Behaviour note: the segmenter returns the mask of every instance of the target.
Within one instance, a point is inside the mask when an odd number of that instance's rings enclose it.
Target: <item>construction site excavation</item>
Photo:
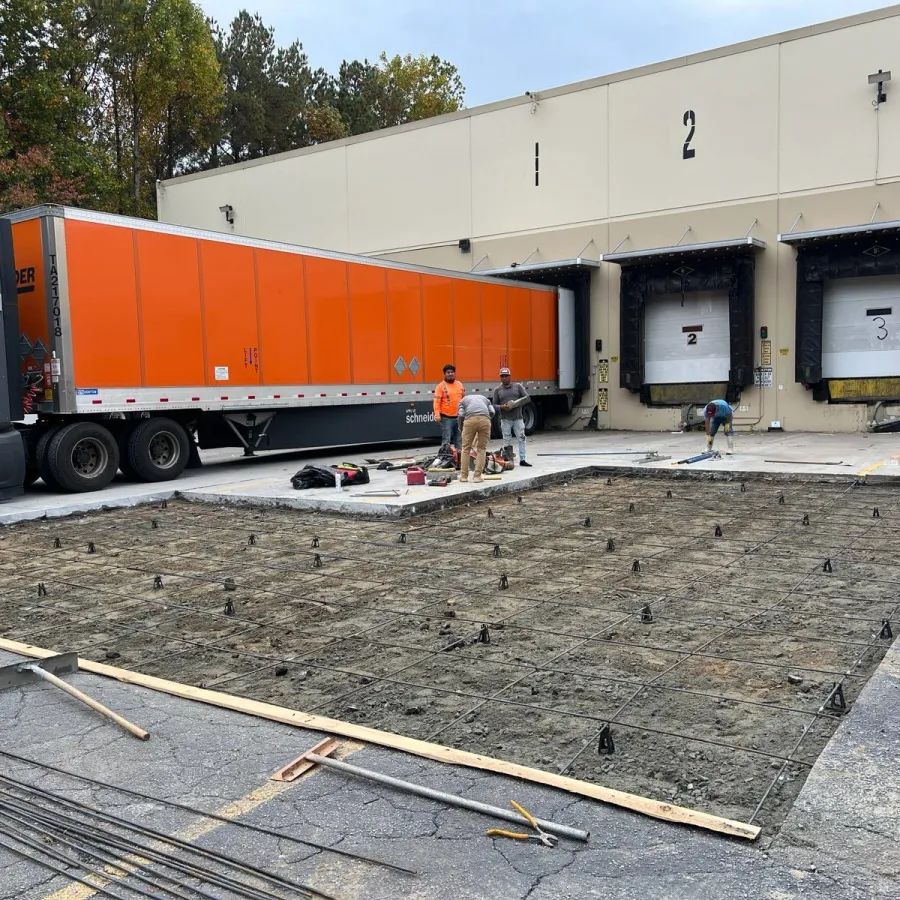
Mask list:
[[[889,489],[820,477],[722,479],[676,478],[596,473],[403,520],[356,519],[288,509],[217,506],[176,501],[11,526],[0,530],[0,636],[151,675],[459,748],[762,827],[764,840],[777,832],[818,756],[889,647],[898,610],[896,495]]]

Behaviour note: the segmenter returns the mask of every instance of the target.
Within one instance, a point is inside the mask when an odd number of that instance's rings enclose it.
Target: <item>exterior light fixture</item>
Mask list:
[[[868,75],[868,83],[871,85],[877,85],[877,90],[876,99],[873,105],[877,106],[886,101],[887,97],[883,90],[883,85],[891,80],[891,74],[890,70],[886,71],[879,69],[878,72]]]

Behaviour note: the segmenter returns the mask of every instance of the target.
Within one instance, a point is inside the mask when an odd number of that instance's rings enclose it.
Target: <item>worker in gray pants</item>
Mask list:
[[[513,435],[518,439],[518,451],[519,465],[525,467],[531,467],[531,463],[526,461],[526,444],[525,425],[521,407],[530,399],[522,383],[512,383],[511,378],[511,370],[504,366],[500,371],[501,385],[494,389],[492,400],[494,407],[500,410],[501,419],[500,423],[504,446],[511,446]]]

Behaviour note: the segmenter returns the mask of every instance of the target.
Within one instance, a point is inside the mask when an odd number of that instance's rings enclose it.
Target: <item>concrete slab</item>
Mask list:
[[[456,768],[378,748],[352,748],[352,763],[505,807],[512,797],[540,816],[576,825],[592,832],[587,846],[564,841],[554,851],[484,835],[492,820],[320,769],[290,786],[273,790],[267,776],[321,738],[315,733],[208,707],[83,673],[67,680],[151,730],[149,742],[136,741],[65,695],[39,684],[0,693],[0,720],[5,723],[0,747],[33,760],[207,810],[231,809],[230,816],[295,837],[305,837],[418,869],[413,878],[223,823],[198,824],[198,818],[153,801],[136,799],[0,756],[0,772],[174,834],[320,888],[344,900],[386,900],[398,897],[530,900],[573,900],[583,898],[715,900],[722,897],[845,900],[900,896],[900,878],[883,851],[898,839],[896,799],[882,794],[885,813],[874,818],[867,808],[875,794],[857,786],[883,784],[894,763],[890,752],[860,755],[852,750],[873,733],[896,734],[900,705],[882,693],[896,673],[886,668],[884,685],[874,678],[858,700],[859,720],[852,712],[823,757],[838,761],[847,789],[838,807],[814,781],[831,778],[828,765],[816,767],[798,804],[798,815],[820,823],[838,816],[850,827],[867,822],[881,835],[872,845],[865,830],[841,853],[840,841],[818,827],[805,830],[805,846],[755,846],[660,822],[545,788],[482,772]],[[0,848],[0,900],[61,900],[88,896],[87,892],[60,894],[68,882]],[[0,666],[16,658],[0,653]]]
[[[289,478],[307,463],[363,462],[367,458],[429,452],[426,444],[297,453],[272,453],[249,459],[232,450],[203,452],[204,468],[190,471],[173,483],[146,485],[116,480],[109,488],[95,494],[55,494],[38,482],[23,498],[0,505],[0,524],[98,509],[156,502],[178,495],[200,502],[283,505],[301,509],[325,510],[366,516],[405,515],[501,493],[525,490],[546,479],[555,479],[596,464],[640,470],[683,471],[736,475],[740,473],[825,475],[890,480],[900,476],[900,435],[886,434],[739,433],[734,455],[683,466],[673,466],[673,462],[705,451],[705,439],[702,433],[616,432],[544,432],[529,441],[530,469],[518,468],[502,476],[502,480],[463,485],[455,483],[445,488],[407,487],[403,473],[371,471],[371,484],[338,492],[333,489],[294,491]],[[671,459],[643,464],[643,455],[629,451],[651,451]],[[367,491],[399,490],[402,496],[393,498],[365,496]],[[716,449],[725,450],[724,438],[719,436]]]

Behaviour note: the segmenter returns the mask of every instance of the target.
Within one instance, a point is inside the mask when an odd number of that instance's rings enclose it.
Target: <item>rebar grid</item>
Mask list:
[[[871,534],[891,513],[871,520],[873,501],[847,487],[796,482],[739,490],[739,484],[692,484],[698,499],[684,500],[685,483],[626,477],[610,485],[584,478],[563,494],[560,488],[487,502],[401,522],[342,521],[322,514],[192,507],[183,504],[99,514],[82,523],[61,522],[37,527],[60,540],[61,550],[34,549],[35,525],[9,529],[16,541],[0,540],[0,585],[44,581],[54,596],[38,600],[22,595],[18,607],[44,610],[86,629],[98,624],[169,646],[132,667],[191,664],[194,651],[233,656],[256,667],[203,682],[208,686],[236,683],[260,693],[259,679],[281,663],[358,681],[327,693],[308,710],[327,709],[383,686],[478,701],[430,733],[441,735],[481,708],[510,707],[575,720],[607,724],[780,761],[781,767],[811,764],[795,757],[800,741],[778,753],[620,716],[640,697],[667,695],[737,705],[763,717],[811,717],[803,735],[819,720],[827,728],[833,719],[822,698],[812,694],[816,709],[719,690],[699,689],[662,680],[689,660],[713,661],[760,673],[790,671],[861,685],[867,675],[846,668],[846,653],[883,651],[883,642],[868,640],[879,620],[872,608],[890,598],[822,597],[815,591],[843,584],[844,561],[878,544]],[[518,685],[546,676],[633,689],[630,698],[614,710],[586,712],[508,696]],[[792,586],[774,603],[737,602],[717,595],[723,573],[746,592],[767,573]],[[448,672],[496,672],[499,689],[488,692],[443,687],[420,676],[435,665]],[[409,640],[404,631],[449,622],[466,630],[457,649]],[[270,637],[316,609],[324,612],[301,629],[306,646],[298,654],[283,653]],[[211,642],[164,630],[186,628],[198,617],[231,627]],[[599,672],[564,663],[578,651],[582,660],[616,651],[623,659]],[[209,609],[229,577],[241,601],[233,616]],[[510,656],[517,641],[561,641],[534,661]],[[753,640],[788,640],[793,659],[760,658]],[[830,608],[799,623],[779,609],[788,600]],[[837,616],[844,630],[864,626],[866,640],[809,632],[811,619],[825,633]],[[749,640],[753,657],[705,652],[730,634],[736,649]],[[668,630],[665,641],[645,641],[615,629]],[[485,621],[500,644],[490,649],[472,644]],[[85,616],[87,594],[111,598],[111,607]],[[662,671],[651,674],[628,662],[636,654],[639,660],[663,658]],[[806,645],[836,664],[810,666],[798,648]],[[125,623],[121,617],[150,610],[151,629]],[[29,543],[28,564],[11,573],[10,557],[21,559],[20,536]],[[268,635],[275,654],[250,651],[247,646]],[[47,568],[72,567],[78,575],[44,576]],[[161,573],[166,589],[153,596],[149,581]],[[392,657],[384,667],[365,659],[374,651]],[[843,561],[828,574],[819,571],[824,558]],[[642,608],[652,605],[653,624],[641,625]],[[26,632],[32,638],[60,627],[48,624]],[[508,590],[496,590],[498,575],[508,569]],[[446,619],[449,601],[461,604],[451,619]],[[642,563],[640,575],[629,571],[634,558]],[[116,646],[108,637],[87,646]],[[86,540],[95,542],[97,553],[85,553]],[[333,653],[350,663],[328,664]],[[420,668],[419,679],[398,677]],[[888,589],[893,581],[866,581]],[[425,571],[427,584],[414,584]],[[322,568],[311,568],[318,553]],[[500,543],[500,558],[490,553]]]

